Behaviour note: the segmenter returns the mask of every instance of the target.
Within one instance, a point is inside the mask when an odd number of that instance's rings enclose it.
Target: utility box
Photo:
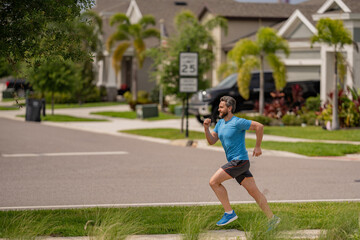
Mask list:
[[[182,105],[178,106],[175,106],[174,112],[176,116],[182,116],[183,109]]]
[[[38,99],[31,99],[27,98],[26,101],[26,111],[25,120],[28,121],[33,121],[40,122],[41,120],[40,113],[41,115],[42,104],[42,100]]]
[[[157,104],[142,104],[140,105],[136,105],[136,112],[137,118],[144,119],[144,118],[159,117],[158,108]]]

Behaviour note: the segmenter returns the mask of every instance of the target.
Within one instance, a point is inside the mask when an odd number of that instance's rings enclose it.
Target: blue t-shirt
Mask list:
[[[220,119],[216,125],[214,130],[218,135],[226,154],[227,159],[229,162],[233,160],[249,160],[248,153],[245,146],[245,131],[249,129],[252,121],[234,116],[227,122],[223,119]]]

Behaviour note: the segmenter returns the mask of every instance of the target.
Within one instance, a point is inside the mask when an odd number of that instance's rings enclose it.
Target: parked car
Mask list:
[[[14,79],[11,79],[6,82],[7,90],[11,90],[16,92],[19,97],[24,97],[27,90],[31,90],[32,92],[32,88],[29,82],[24,79],[18,79],[12,78]]]
[[[253,71],[249,88],[249,100],[242,98],[238,90],[237,79],[237,73],[230,75],[222,81],[215,87],[197,92],[192,97],[189,102],[189,113],[195,115],[198,121],[202,123],[205,118],[211,118],[213,122],[216,122],[218,118],[218,107],[221,97],[226,95],[231,96],[236,100],[236,108],[235,112],[239,112],[245,110],[254,110],[258,104],[260,87],[259,89],[259,72],[254,72]],[[301,87],[304,98],[311,96],[315,96],[319,93],[320,87],[320,80],[310,81],[292,82],[287,84],[283,91],[288,99],[291,100],[292,96],[292,88],[297,84]],[[264,74],[265,85],[264,90],[264,97],[265,103],[270,103],[273,99],[270,93],[275,91],[275,84],[271,71],[266,71]]]

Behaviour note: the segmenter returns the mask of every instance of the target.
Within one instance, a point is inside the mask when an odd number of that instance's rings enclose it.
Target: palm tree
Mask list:
[[[107,40],[107,49],[110,50],[115,42],[119,42],[113,54],[112,64],[117,75],[121,68],[121,61],[125,52],[129,47],[133,47],[134,53],[132,64],[132,90],[133,100],[136,101],[137,99],[137,74],[136,76],[137,67],[142,68],[143,63],[145,59],[145,55],[146,45],[144,40],[151,37],[155,37],[159,38],[160,34],[158,30],[154,28],[148,28],[149,25],[155,25],[155,17],[148,15],[143,16],[137,23],[132,24],[129,19],[124,13],[119,13],[112,16],[110,20],[110,25],[118,24],[117,29]]]
[[[317,42],[322,43],[328,44],[334,48],[334,64],[335,68],[334,79],[334,88],[333,97],[332,126],[332,130],[336,130],[340,128],[339,124],[338,103],[338,91],[337,87],[338,81],[338,69],[340,65],[344,64],[344,58],[341,51],[345,45],[350,45],[354,43],[352,39],[351,33],[345,28],[341,20],[335,20],[328,18],[323,18],[325,19],[320,19],[316,26],[318,33],[311,38],[311,43],[313,44]],[[345,75],[345,71],[341,71],[344,72],[340,75]]]
[[[287,41],[277,35],[274,29],[267,27],[262,27],[258,30],[255,41],[248,39],[240,40],[229,53],[229,58],[236,62],[238,71],[238,80],[239,92],[244,99],[249,99],[249,88],[251,77],[251,71],[255,68],[260,68],[260,82],[259,105],[259,113],[263,115],[264,105],[264,65],[266,59],[273,71],[273,75],[275,82],[276,89],[281,90],[286,84],[286,70],[285,65],[275,53],[282,50],[288,57],[289,53],[289,49]]]

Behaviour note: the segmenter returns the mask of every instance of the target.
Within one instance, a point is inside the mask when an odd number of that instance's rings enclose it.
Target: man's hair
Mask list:
[[[224,101],[227,107],[231,107],[230,106],[232,107],[231,112],[234,113],[236,109],[236,101],[233,97],[229,96],[223,96],[222,98],[221,96],[220,102]]]

